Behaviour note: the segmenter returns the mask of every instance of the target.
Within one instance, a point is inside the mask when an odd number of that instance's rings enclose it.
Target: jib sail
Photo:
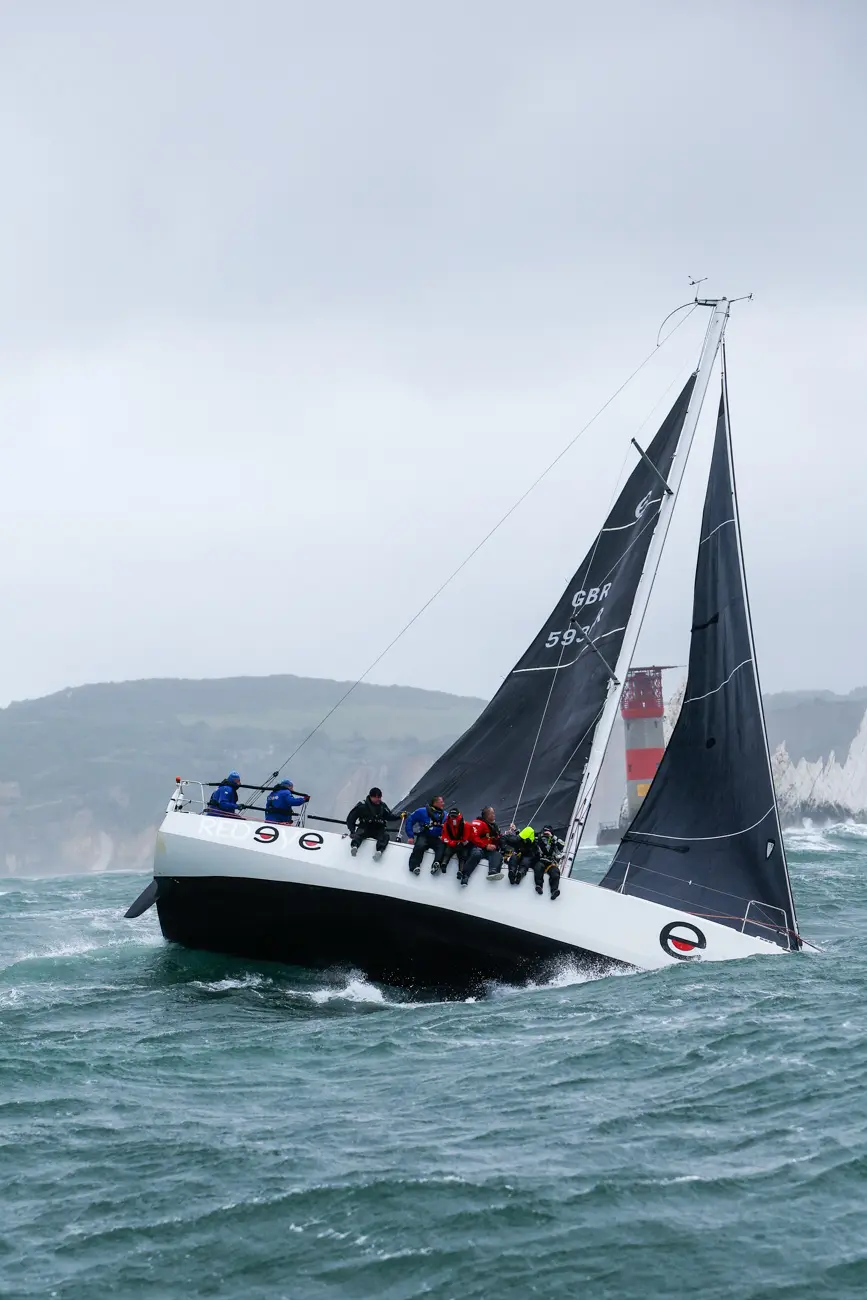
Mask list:
[[[681,712],[652,784],[602,883],[604,887],[672,906],[792,948],[800,946],[770,764],[744,575],[731,449],[727,396],[724,382],[702,523],[695,582],[688,678]]]
[[[493,805],[500,821],[548,822],[559,828],[567,826],[632,608],[665,490],[663,480],[667,478],[678,443],[695,381],[692,375],[624,487],[597,537],[549,618],[477,721],[433,764],[401,804],[401,809],[416,807],[440,793],[468,816],[476,816],[483,805]]]

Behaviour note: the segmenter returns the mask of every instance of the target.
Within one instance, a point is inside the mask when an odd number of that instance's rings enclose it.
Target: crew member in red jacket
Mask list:
[[[464,859],[469,851],[469,846],[466,839],[466,824],[459,808],[454,806],[449,809],[447,817],[443,825],[442,833],[435,860],[435,867],[445,875],[451,858],[457,856],[459,879]]]
[[[489,806],[482,809],[480,817],[466,826],[466,836],[469,846],[469,851],[463,864],[459,869],[458,877],[463,887],[469,884],[469,880],[480,860],[486,857],[488,864],[488,880],[501,880],[503,875],[502,866],[501,833],[496,823],[494,809]]]

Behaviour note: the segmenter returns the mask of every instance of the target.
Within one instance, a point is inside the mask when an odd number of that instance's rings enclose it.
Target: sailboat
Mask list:
[[[471,819],[483,805],[494,805],[501,822],[561,829],[565,843],[560,897],[538,896],[529,885],[492,884],[478,871],[465,889],[452,877],[408,872],[409,845],[393,842],[378,860],[370,840],[353,857],[347,834],[306,824],[294,826],[202,816],[204,788],[179,780],[157,836],[153,881],[126,914],[135,917],[155,902],[164,937],[189,947],[311,967],[350,966],[379,981],[441,986],[544,977],[565,962],[606,970],[795,952],[801,945],[773,784],[744,570],[732,455],[724,348],[729,299],[695,300],[711,312],[698,364],[647,449],[636,446],[636,463],[602,527],[550,616],[476,722],[438,759],[401,804],[410,810],[439,795]],[[722,390],[698,548],[687,686],[679,718],[649,791],[598,885],[576,877],[574,865],[716,358],[722,350]]]

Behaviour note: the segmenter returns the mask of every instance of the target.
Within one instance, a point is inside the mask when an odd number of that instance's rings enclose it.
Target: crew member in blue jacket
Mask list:
[[[427,805],[416,810],[406,819],[406,831],[409,839],[415,843],[409,859],[409,870],[418,876],[425,851],[430,848],[436,851],[440,845],[445,816],[443,796],[436,796]],[[436,856],[430,870],[433,876],[439,873],[439,865]]]
[[[292,824],[293,819],[292,810],[304,804],[309,801],[309,795],[295,795],[293,783],[289,780],[283,780],[278,783],[269,794],[266,801],[266,821],[284,824]]]
[[[222,783],[214,790],[204,811],[207,816],[238,817],[241,815],[237,812],[238,796],[238,789],[241,783],[241,778],[239,772],[232,770]]]

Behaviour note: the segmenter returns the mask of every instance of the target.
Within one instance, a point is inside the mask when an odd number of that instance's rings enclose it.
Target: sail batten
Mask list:
[[[602,882],[602,886],[712,919],[788,948],[800,946],[771,770],[748,603],[736,499],[725,373],[697,557],[688,677],[681,710],[657,773]]]
[[[493,805],[500,819],[525,823],[535,817],[563,829],[567,825],[611,683],[613,670],[625,635],[664,495],[658,480],[669,476],[697,378],[691,375],[642,459],[636,464],[595,539],[553,611],[479,718],[427,771],[399,807],[412,808],[439,794],[471,817],[485,804]]]

